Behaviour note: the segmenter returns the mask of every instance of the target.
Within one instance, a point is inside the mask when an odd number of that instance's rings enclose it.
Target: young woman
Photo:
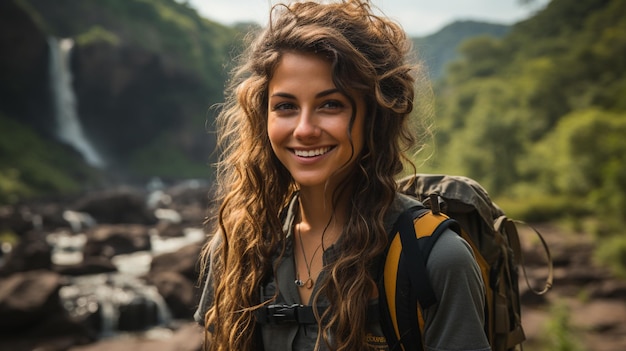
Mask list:
[[[399,213],[416,202],[398,193],[395,178],[409,161],[405,154],[417,142],[409,120],[412,115],[418,66],[409,63],[411,45],[401,27],[384,16],[375,15],[369,2],[357,0],[323,4],[312,2],[275,5],[268,26],[248,47],[234,75],[217,122],[222,157],[218,165],[219,204],[218,229],[203,251],[203,270],[206,281],[196,318],[206,329],[206,349],[211,350],[390,350],[376,315],[379,292],[376,285],[391,228]],[[450,230],[438,240],[426,266],[439,302],[424,311],[425,327],[423,336],[427,350],[489,350],[483,327],[483,285],[469,246]]]

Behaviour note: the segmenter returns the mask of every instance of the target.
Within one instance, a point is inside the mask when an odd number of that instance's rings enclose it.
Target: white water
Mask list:
[[[57,125],[57,136],[60,140],[69,144],[79,151],[90,165],[100,168],[102,168],[106,165],[103,159],[88,140],[84,134],[77,112],[77,104],[75,95],[72,84],[72,73],[70,67],[70,53],[74,45],[74,41],[69,38],[61,39],[53,38],[49,38],[50,56],[50,82],[55,108],[55,114]]]
[[[69,283],[61,288],[59,292],[63,305],[73,318],[93,324],[94,318],[99,318],[97,327],[101,338],[115,337],[128,332],[128,326],[147,328],[151,335],[142,338],[166,338],[172,333],[168,328],[173,317],[164,299],[155,286],[147,285],[142,276],[150,271],[150,266],[154,256],[175,251],[187,245],[200,242],[205,238],[204,231],[200,228],[185,228],[183,237],[161,238],[155,230],[150,234],[151,250],[113,256],[112,261],[118,272],[86,275],[69,278]],[[94,219],[85,214],[79,212],[65,211],[64,218],[72,223],[72,230],[64,229],[48,234],[47,241],[52,247],[52,262],[61,266],[77,264],[83,262],[83,252],[87,239],[86,230],[95,224]],[[179,214],[168,213],[165,220],[178,219]],[[135,309],[129,322],[129,306],[132,311],[133,305]],[[142,330],[134,330],[129,333],[140,333]],[[156,315],[152,314],[152,308],[156,308]],[[124,307],[126,313],[121,312]]]

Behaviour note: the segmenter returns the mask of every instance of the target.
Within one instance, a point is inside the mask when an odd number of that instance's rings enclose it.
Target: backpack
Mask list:
[[[521,222],[507,218],[503,211],[492,201],[483,187],[471,178],[459,176],[416,174],[402,179],[398,182],[400,191],[419,200],[423,205],[408,209],[399,216],[390,235],[390,244],[387,250],[382,278],[379,282],[381,317],[383,331],[392,350],[423,350],[422,330],[424,326],[421,311],[436,302],[435,294],[429,284],[426,263],[431,249],[440,235],[449,227],[460,235],[471,245],[485,285],[485,320],[484,329],[493,351],[520,350],[525,337],[521,321],[521,311],[518,281],[518,267],[522,266],[529,289],[539,295],[546,293],[552,286],[553,270],[549,249],[541,234],[535,230],[546,252],[549,267],[545,287],[539,291],[532,288],[526,275],[517,227]]]

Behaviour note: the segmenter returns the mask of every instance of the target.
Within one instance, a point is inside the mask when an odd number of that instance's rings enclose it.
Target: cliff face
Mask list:
[[[200,80],[177,67],[168,67],[159,55],[139,48],[128,46],[115,46],[101,41],[76,47],[73,53],[72,62],[78,104],[78,111],[88,136],[100,151],[115,164],[126,165],[133,151],[155,142],[158,138],[166,134],[173,137],[177,135],[188,135],[196,142],[200,142],[192,131],[185,128],[195,128],[189,125],[192,118],[185,109],[189,104],[197,107],[196,112],[201,113],[202,100],[194,101],[195,91],[204,89]],[[208,154],[206,149],[204,155],[195,155],[199,161]],[[198,125],[194,127],[202,130],[202,125]],[[172,147],[170,144],[162,147]]]
[[[51,136],[55,127],[48,85],[48,45],[45,35],[26,12],[12,1],[0,1],[0,69],[0,112],[14,117],[38,131],[44,136]]]

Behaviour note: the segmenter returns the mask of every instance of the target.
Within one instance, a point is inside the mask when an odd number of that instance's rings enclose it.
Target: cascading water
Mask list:
[[[70,53],[74,45],[74,41],[70,38],[58,39],[52,37],[48,39],[50,50],[50,80],[52,94],[55,107],[55,114],[57,125],[57,137],[62,141],[72,146],[80,152],[89,164],[95,167],[102,168],[106,165],[102,157],[95,149],[85,136],[77,113],[77,106],[76,99],[72,84],[72,75],[70,67]]]
[[[172,317],[166,303],[155,287],[147,285],[139,278],[122,274],[97,274],[69,278],[69,284],[61,288],[59,292],[63,305],[73,318],[98,331],[101,337],[111,337],[123,332],[135,332],[144,331],[157,326],[166,326],[171,322]]]
[[[60,289],[59,294],[63,305],[73,319],[98,332],[98,336],[103,338],[112,337],[129,332],[144,332],[169,325],[174,320],[166,302],[155,287],[147,284],[142,277],[149,272],[152,258],[157,255],[175,251],[189,244],[202,242],[205,237],[203,229],[187,228],[182,237],[162,238],[156,233],[150,233],[151,250],[112,256],[111,261],[117,268],[116,272],[67,277],[67,284]],[[64,229],[48,234],[47,239],[52,248],[52,262],[61,267],[80,263],[84,260],[83,251],[88,238],[85,232],[96,222],[85,213],[66,211],[63,216],[71,224],[72,230]],[[176,217],[169,214],[168,218]]]

